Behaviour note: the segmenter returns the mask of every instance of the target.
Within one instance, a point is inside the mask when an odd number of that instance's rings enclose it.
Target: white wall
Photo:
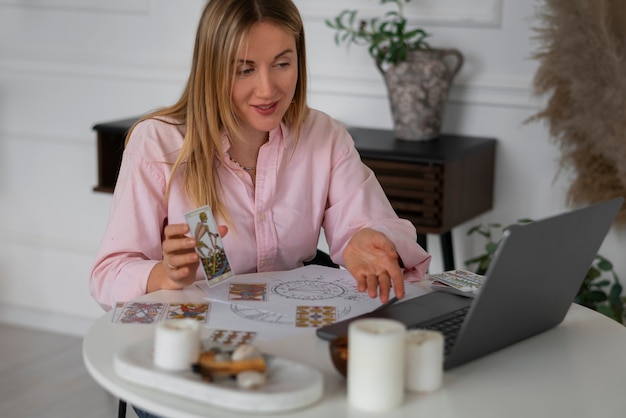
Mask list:
[[[111,196],[91,191],[97,180],[94,123],[133,116],[174,101],[180,93],[186,77],[195,28],[203,1],[129,0],[0,0],[0,320],[80,334],[102,313],[88,295],[88,274],[106,223]],[[542,100],[532,96],[530,88],[537,63],[530,58],[536,47],[532,42],[533,33],[529,27],[535,4],[532,0],[414,0],[407,6],[410,15],[432,33],[431,44],[438,47],[457,47],[467,59],[454,84],[444,123],[445,132],[498,138],[495,210],[454,230],[457,264],[480,251],[480,244],[465,237],[468,227],[482,221],[511,222],[521,217],[538,218],[565,210],[566,177],[555,180],[558,154],[542,123],[524,124],[524,120],[539,110]],[[306,21],[311,83],[310,103],[350,125],[387,128],[392,127],[383,83],[365,49],[336,47],[333,42],[333,34],[322,22],[346,6],[373,7],[374,1],[296,0]],[[626,278],[626,261],[620,255],[626,236],[612,231],[600,252],[616,261],[618,273]],[[429,245],[435,258],[432,271],[441,270],[437,237],[429,237]]]

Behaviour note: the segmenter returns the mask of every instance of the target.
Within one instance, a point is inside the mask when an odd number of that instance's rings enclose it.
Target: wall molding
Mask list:
[[[410,21],[423,24],[458,26],[483,26],[487,27],[500,26],[501,20],[502,0],[439,0],[435,1],[415,0],[405,6],[405,15]],[[15,7],[25,9],[39,9],[69,11],[96,12],[111,12],[137,14],[149,14],[152,0],[30,0],[26,3],[22,0],[0,0],[0,7]],[[377,2],[372,1],[364,5],[362,0],[343,0],[339,3],[335,0],[295,0],[298,7],[303,17],[318,20],[330,19],[344,9],[358,9],[363,17],[370,18],[381,14],[381,10],[385,10],[391,7],[383,7]]]
[[[0,6],[15,7],[27,9],[42,9],[53,10],[93,12],[119,12],[133,14],[148,14],[150,10],[150,4],[151,0],[30,0],[26,2],[22,0],[0,0]]]
[[[188,70],[185,66],[168,67],[161,65],[133,65],[127,64],[121,59],[117,60],[113,57],[105,64],[95,58],[90,61],[83,56],[82,59],[66,55],[62,60],[42,58],[46,55],[35,50],[27,51],[21,51],[20,53],[0,48],[0,56],[4,57],[0,62],[0,72],[8,74],[47,76],[70,78],[81,77],[103,79],[121,79],[131,81],[154,81],[179,84],[182,80],[186,80],[188,76]]]
[[[501,25],[502,0],[438,0],[434,1],[420,0],[415,0],[405,5],[405,15],[409,21],[424,25],[488,27],[497,27]],[[361,0],[343,0],[339,3],[335,0],[294,0],[305,19],[323,20],[333,18],[342,10],[359,10],[359,15],[367,19],[382,15],[381,10],[392,9],[392,6],[381,6],[376,0],[365,3]]]
[[[453,84],[448,97],[450,102],[471,105],[489,105],[535,109],[541,106],[541,99],[532,95],[532,78],[515,76],[507,77],[486,76],[477,79],[459,79]],[[325,75],[312,73],[311,93],[333,96],[342,95],[356,97],[387,99],[387,92],[381,77],[352,77]]]
[[[174,68],[112,65],[104,66],[98,63],[73,62],[69,61],[59,62],[20,57],[20,59],[0,61],[0,73],[19,76],[45,76],[74,79],[78,77],[109,81],[150,83],[183,86],[188,76],[186,68]],[[479,78],[458,78],[453,85],[449,96],[450,101],[467,104],[477,104],[535,108],[539,106],[539,102],[532,94],[532,76],[519,76],[503,77],[486,75]],[[382,78],[376,73],[370,76],[355,77],[332,73],[324,69],[310,70],[311,94],[330,95],[334,96],[341,95],[355,97],[386,98],[387,93]]]

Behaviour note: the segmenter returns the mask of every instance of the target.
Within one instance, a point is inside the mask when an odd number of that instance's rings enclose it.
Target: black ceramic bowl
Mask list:
[[[330,342],[329,346],[332,362],[335,368],[342,376],[347,377],[348,346],[348,336],[343,336],[334,339]]]

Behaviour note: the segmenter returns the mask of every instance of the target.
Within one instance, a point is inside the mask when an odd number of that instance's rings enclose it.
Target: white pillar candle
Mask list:
[[[350,324],[348,332],[348,362],[347,381],[348,397],[350,404],[359,409],[369,411],[383,411],[401,404],[404,398],[404,382],[405,342],[406,328],[401,322],[393,320],[368,318],[354,321]]]
[[[424,393],[434,391],[441,387],[443,375],[443,358],[444,338],[441,332],[428,330],[408,330],[406,338],[406,389],[413,392],[419,392]]]
[[[161,369],[172,371],[189,370],[192,364],[198,361],[200,350],[200,330],[199,321],[192,319],[176,319],[174,320],[166,320],[157,324],[155,335],[154,350],[154,364]]]

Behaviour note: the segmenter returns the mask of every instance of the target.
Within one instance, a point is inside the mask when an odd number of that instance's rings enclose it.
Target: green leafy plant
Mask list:
[[[598,254],[594,259],[575,298],[576,303],[597,311],[615,320],[620,323],[624,323],[624,305],[626,298],[622,297],[622,286],[611,262],[604,257]],[[465,265],[469,268],[473,267],[473,271],[478,274],[485,274],[498,247],[504,231],[514,226],[534,222],[530,219],[520,219],[514,224],[503,227],[500,223],[479,224],[469,229],[467,235],[478,235],[486,239],[486,243],[484,247],[484,253],[466,260]]]
[[[381,63],[397,64],[406,60],[409,51],[420,49],[431,49],[425,39],[429,36],[422,28],[409,28],[404,13],[404,3],[411,0],[380,0],[381,5],[392,3],[396,5],[396,10],[389,11],[382,17],[375,17],[368,20],[358,18],[358,10],[344,10],[332,20],[326,20],[326,25],[336,31],[335,38],[336,44],[353,44],[363,46],[368,46],[369,53],[380,67]]]
[[[526,224],[533,221],[530,219],[520,219],[514,224],[504,227],[499,223],[480,224],[468,229],[467,236],[477,234],[485,238],[487,242],[485,245],[485,253],[479,255],[465,261],[466,266],[470,267],[470,266],[475,265],[474,272],[478,274],[484,275],[486,272],[497,249],[503,233],[508,229],[516,225]],[[499,234],[497,240],[495,234]]]
[[[621,296],[623,288],[613,268],[613,264],[607,259],[598,254],[589,269],[581,287],[576,297],[575,302],[595,310],[623,324],[625,299]]]

